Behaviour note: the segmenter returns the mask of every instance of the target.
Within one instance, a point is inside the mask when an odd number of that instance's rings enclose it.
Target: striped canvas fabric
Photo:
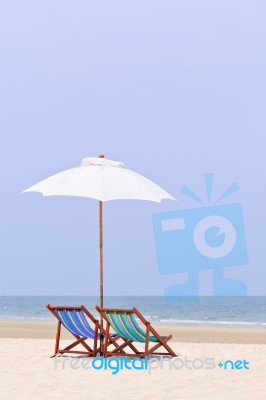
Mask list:
[[[136,342],[140,342],[144,343],[146,340],[146,334],[143,330],[139,325],[135,317],[135,313],[123,312],[117,312],[107,311],[106,316],[110,325],[114,330],[117,334],[125,338]],[[149,342],[158,342],[158,339],[154,336],[149,336]]]
[[[89,323],[83,311],[79,310],[65,310],[57,309],[59,310],[55,310],[55,312],[58,318],[64,327],[75,335],[78,335],[79,337],[94,338],[94,331],[89,324]],[[100,337],[100,334],[98,334],[98,337]]]

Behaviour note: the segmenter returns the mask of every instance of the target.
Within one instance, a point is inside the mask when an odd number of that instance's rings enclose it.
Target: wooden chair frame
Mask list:
[[[112,351],[108,351],[108,342],[105,338],[104,345],[104,357],[113,356],[126,355],[130,357],[138,357],[143,358],[150,355],[169,355],[173,357],[177,356],[167,343],[172,337],[172,335],[165,336],[160,336],[158,333],[144,317],[135,307],[131,309],[121,309],[101,308],[97,306],[96,309],[102,316],[106,322],[106,333],[108,338],[110,330],[110,324],[106,316],[106,312],[111,311],[111,312],[134,313],[140,320],[146,328],[146,339],[144,343],[145,348],[144,351],[140,351],[133,345],[133,341],[126,338],[119,336],[123,339],[124,343],[121,344]],[[158,342],[152,342],[149,340],[150,334],[151,334],[157,338]],[[166,352],[154,352],[161,347],[165,348]],[[128,347],[132,350],[132,353],[125,353],[125,348]]]
[[[86,355],[89,357],[96,357],[100,351],[100,347],[98,345],[98,335],[100,332],[100,325],[99,321],[95,319],[93,315],[83,305],[74,307],[66,306],[52,306],[47,303],[46,307],[55,317],[58,321],[57,326],[55,344],[55,351],[51,358],[61,354],[67,353],[74,354]],[[56,314],[56,310],[84,311],[83,312],[94,325],[94,330],[93,347],[90,347],[86,341],[89,337],[82,337],[75,334],[71,332],[66,328],[65,329],[74,336],[76,340],[68,346],[62,349],[59,349],[61,332],[61,327],[62,323],[58,318]],[[105,343],[107,340],[107,347],[112,344],[113,344],[116,349],[120,346],[115,342],[119,339],[118,335],[113,337],[108,334],[104,328],[103,332]],[[83,351],[71,350],[78,345],[82,345],[85,349]]]

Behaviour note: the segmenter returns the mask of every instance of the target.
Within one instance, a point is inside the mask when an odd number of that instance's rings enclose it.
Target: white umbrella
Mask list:
[[[45,196],[61,195],[85,197],[93,198],[103,202],[111,200],[124,199],[149,200],[160,203],[162,199],[170,199],[174,200],[174,198],[156,184],[150,180],[125,167],[123,163],[109,160],[102,156],[98,157],[84,158],[80,166],[63,171],[45,179],[23,191],[26,192],[40,192]]]
[[[171,195],[150,180],[126,168],[123,163],[105,159],[102,154],[98,157],[94,157],[84,158],[80,166],[63,171],[47,178],[23,191],[26,192],[40,192],[45,196],[61,195],[85,197],[91,198],[99,200],[99,219],[100,241],[100,306],[103,307],[103,239],[102,216],[102,203],[110,200],[125,199],[146,200],[156,202],[160,202],[164,199],[176,200]]]

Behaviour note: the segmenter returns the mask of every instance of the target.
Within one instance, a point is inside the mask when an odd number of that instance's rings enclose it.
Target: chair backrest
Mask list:
[[[102,309],[96,306],[96,308],[100,313],[103,317],[110,325],[116,333],[124,338],[137,342],[146,342],[146,332],[142,328],[136,318],[136,317],[141,318],[144,327],[147,322],[143,316],[135,309]],[[149,336],[149,341],[154,342],[158,342],[158,339],[154,336]]]
[[[98,323],[98,322],[88,311],[84,306],[77,307],[59,306],[53,306],[47,305],[47,307],[63,326],[73,334],[81,337],[94,338],[95,330],[90,326],[89,318],[93,324]]]

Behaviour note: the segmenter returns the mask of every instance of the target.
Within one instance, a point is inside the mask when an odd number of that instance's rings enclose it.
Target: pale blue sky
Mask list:
[[[75,198],[44,198],[37,194],[21,194],[22,190],[47,176],[78,164],[83,157],[105,153],[108,158],[125,162],[127,166],[153,179],[178,199],[177,203],[167,202],[163,205],[143,202],[110,202],[105,204],[105,294],[162,294],[166,286],[175,282],[175,276],[161,276],[157,268],[152,225],[152,214],[159,211],[195,207],[196,203],[184,197],[180,192],[183,184],[188,184],[202,196],[204,192],[203,173],[215,172],[215,194],[219,194],[233,182],[237,182],[240,190],[225,202],[242,202],[250,263],[245,267],[231,268],[230,275],[245,280],[249,294],[266,294],[265,245],[265,216],[266,40],[266,4],[262,1],[204,1],[84,1],[34,1],[2,0],[0,4],[0,115],[1,205],[0,294],[68,294],[93,295],[98,293],[98,243],[97,204],[94,200]]]

